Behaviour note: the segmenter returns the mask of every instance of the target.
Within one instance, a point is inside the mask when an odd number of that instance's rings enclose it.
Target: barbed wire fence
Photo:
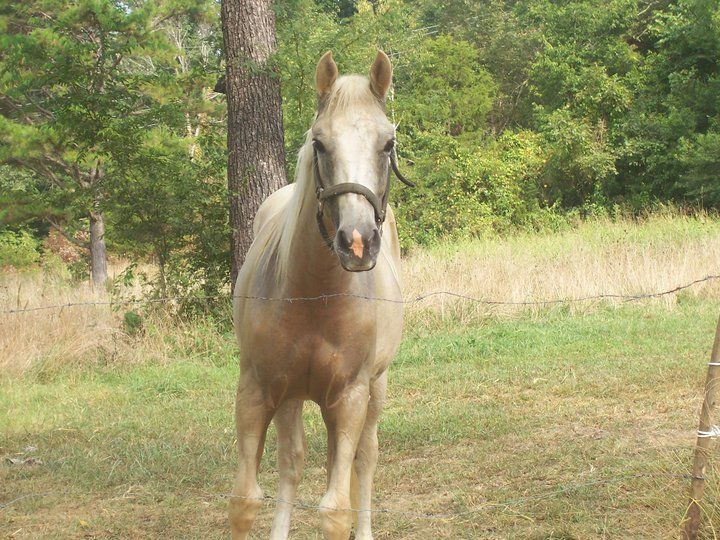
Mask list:
[[[310,296],[288,297],[276,297],[245,295],[166,296],[157,298],[71,302],[59,304],[18,308],[0,311],[0,315],[15,315],[25,313],[88,306],[106,306],[110,307],[149,304],[165,303],[177,301],[211,301],[236,299],[292,303],[325,301],[342,298],[352,298],[369,301],[408,305],[420,303],[431,298],[440,296],[464,300],[478,304],[493,306],[543,306],[571,304],[600,300],[619,300],[625,302],[632,302],[672,295],[706,282],[720,280],[720,275],[708,275],[703,277],[667,290],[649,293],[634,294],[605,293],[580,297],[540,300],[507,301],[481,298],[459,292],[442,290],[425,293],[409,298],[388,298],[351,293],[333,293]]]
[[[694,455],[692,474],[681,474],[662,472],[651,472],[628,474],[558,485],[543,493],[507,500],[503,502],[489,502],[476,507],[451,512],[429,513],[406,511],[387,508],[362,509],[350,508],[330,508],[299,501],[290,501],[269,495],[256,499],[272,503],[289,505],[304,510],[320,510],[327,509],[359,513],[364,512],[400,516],[413,519],[449,519],[522,505],[559,496],[588,487],[613,484],[644,478],[686,479],[691,481],[690,501],[683,519],[683,538],[690,540],[697,538],[703,513],[701,502],[706,483],[712,442],[720,437],[720,426],[714,424],[713,412],[716,396],[720,387],[720,320],[709,365]],[[383,302],[406,305],[417,304],[434,297],[446,297],[489,306],[547,306],[580,303],[601,300],[615,300],[625,302],[633,302],[663,297],[676,294],[704,283],[720,280],[720,274],[711,274],[666,290],[637,294],[607,293],[570,298],[511,301],[482,298],[460,292],[443,290],[427,292],[410,298],[387,298],[351,293],[336,293],[296,297],[275,297],[247,295],[167,296],[156,298],[87,301],[38,306],[27,306],[1,311],[0,316],[19,316],[24,314],[86,306],[106,306],[111,308],[134,305],[147,305],[182,301],[216,301],[238,299],[257,301],[297,303],[304,302],[324,302],[344,298],[351,298],[372,302]],[[2,511],[26,499],[68,494],[70,492],[40,492],[25,494],[0,505]],[[209,495],[227,500],[238,496],[225,493],[214,493]]]

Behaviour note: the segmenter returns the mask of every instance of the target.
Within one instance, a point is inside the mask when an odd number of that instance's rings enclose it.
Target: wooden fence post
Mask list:
[[[705,394],[701,411],[692,474],[689,506],[686,516],[683,538],[685,540],[697,540],[702,515],[701,502],[705,486],[705,478],[712,441],[717,431],[712,422],[712,413],[717,401],[720,382],[720,320],[719,318],[705,385]]]

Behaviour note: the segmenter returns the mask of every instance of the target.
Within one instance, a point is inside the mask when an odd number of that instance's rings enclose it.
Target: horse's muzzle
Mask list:
[[[358,272],[371,270],[375,266],[381,243],[381,237],[379,229],[373,224],[368,225],[370,226],[362,227],[345,226],[339,228],[334,239],[334,247],[343,268],[348,271]]]

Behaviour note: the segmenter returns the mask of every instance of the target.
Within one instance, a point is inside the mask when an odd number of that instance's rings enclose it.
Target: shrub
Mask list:
[[[131,310],[125,312],[123,316],[123,329],[126,334],[131,337],[136,336],[142,332],[143,328],[143,320],[140,314],[135,311]]]
[[[39,249],[39,242],[25,230],[14,231],[6,229],[7,230],[0,230],[0,267],[7,266],[12,266],[16,268],[24,268],[32,265],[38,262],[40,256]]]
[[[717,179],[720,175],[720,133],[711,132],[698,136],[695,141],[681,140],[678,161],[684,165],[685,171],[678,183],[680,188],[684,188],[686,196],[691,201],[704,207],[715,208],[720,208],[720,183]]]
[[[535,180],[546,161],[538,136],[528,132],[507,133],[498,139],[482,140],[474,144],[441,134],[425,134],[417,138],[413,159],[414,167],[406,167],[406,174],[418,183],[415,189],[396,188],[394,198],[402,239],[402,246],[406,249],[413,244],[426,244],[445,237],[485,236],[514,227],[532,227],[536,225],[534,217],[543,214],[538,206],[538,187]]]

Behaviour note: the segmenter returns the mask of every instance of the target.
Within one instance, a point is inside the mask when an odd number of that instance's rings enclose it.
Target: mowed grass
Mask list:
[[[380,461],[376,478],[375,507],[404,513],[378,513],[373,520],[376,539],[489,538],[675,538],[686,506],[694,436],[718,310],[718,301],[681,294],[671,308],[663,303],[634,303],[579,312],[562,307],[506,316],[475,317],[469,322],[450,316],[408,326],[399,355],[390,372],[389,398],[380,425]],[[0,506],[0,532],[14,538],[227,538],[226,501],[234,470],[233,401],[238,368],[232,336],[198,326],[189,331],[195,336],[169,344],[162,360],[116,365],[109,361],[28,372],[24,376],[0,378]],[[298,498],[310,505],[319,503],[324,485],[325,431],[316,406],[308,403],[305,416],[309,455]],[[720,527],[720,474],[709,470],[704,538],[714,538]],[[316,510],[296,509],[293,522],[293,538],[321,538]],[[260,480],[266,494],[274,495],[277,478],[274,433],[270,430]],[[253,538],[268,537],[273,506],[267,501],[256,524]],[[4,458],[37,457],[42,464],[12,464]]]

